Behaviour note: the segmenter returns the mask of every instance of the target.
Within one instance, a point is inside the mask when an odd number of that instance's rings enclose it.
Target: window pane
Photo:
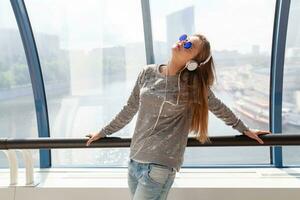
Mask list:
[[[138,73],[146,63],[141,8],[140,1],[129,0],[125,1],[109,0],[66,1],[54,0],[27,0],[26,4],[31,21],[36,41],[41,62],[46,91],[49,115],[51,134],[52,138],[63,137],[67,138],[76,137],[84,137],[89,133],[98,131],[112,120],[126,102],[132,89]],[[67,165],[78,166],[99,166],[127,164],[129,149],[121,148],[103,149],[70,149],[66,150],[56,149],[52,150],[52,162],[54,167]],[[112,136],[131,137],[133,132],[136,119],[136,115],[129,124],[119,131]]]
[[[175,0],[167,0],[165,1],[151,0],[151,11],[155,60],[158,63],[167,63],[171,52],[171,47],[173,43],[177,41],[180,35],[184,33],[188,34],[199,33],[205,35],[210,42],[214,59],[217,76],[217,83],[214,87],[216,96],[222,100],[239,117],[251,128],[269,130],[269,91],[270,69],[271,50],[275,5],[275,0],[268,0],[264,1],[256,0],[245,0],[241,1],[225,0],[200,1],[192,0],[183,1]],[[237,164],[270,164],[269,147],[222,147],[214,148],[192,147],[187,149],[185,154],[184,165]],[[209,118],[209,136],[241,134],[214,116],[210,111]]]
[[[33,93],[30,77],[22,42],[14,15],[12,8],[9,1],[0,1],[0,137],[7,138],[37,138],[38,134],[36,116]],[[0,157],[0,168],[8,168],[8,162],[5,155],[1,152]],[[32,150],[35,167],[39,167],[39,150]],[[23,159],[20,153],[17,153],[17,155],[20,167],[24,167]]]
[[[300,1],[291,1],[289,18],[287,34],[287,38],[285,56],[284,77],[283,82],[283,86],[282,125],[282,130],[283,134],[287,133],[291,133],[295,134],[299,133],[300,129],[300,83],[299,79],[300,69],[300,30],[299,26],[300,14]],[[285,165],[300,165],[300,159],[299,155],[300,151],[300,146],[283,146],[283,160]]]

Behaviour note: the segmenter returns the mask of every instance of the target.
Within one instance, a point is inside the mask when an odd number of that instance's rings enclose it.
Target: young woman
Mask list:
[[[208,112],[209,110],[228,125],[245,135],[256,140],[262,144],[264,142],[257,136],[260,134],[267,134],[271,132],[267,131],[261,131],[249,129],[221,100],[216,97],[211,89],[215,79],[213,58],[211,52],[210,44],[204,36],[200,34],[194,34],[189,37],[184,34],[179,39],[172,47],[172,54],[167,64],[154,64],[143,67],[138,76],[133,89],[127,103],[111,122],[98,132],[86,135],[88,137],[87,146],[92,142],[115,132],[119,130],[129,123],[136,113],[138,113],[136,124],[130,147],[130,157],[128,163],[128,183],[132,199],[137,200],[144,200],[157,199],[162,200],[166,199],[175,177],[183,162],[183,158],[189,132],[193,132],[200,143],[210,142],[208,135]]]

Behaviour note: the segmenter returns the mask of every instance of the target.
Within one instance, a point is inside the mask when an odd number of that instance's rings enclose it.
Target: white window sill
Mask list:
[[[180,172],[177,173],[168,198],[173,200],[182,199],[195,199],[195,195],[202,195],[198,199],[205,199],[205,195],[209,200],[218,199],[228,199],[232,200],[237,199],[241,200],[254,199],[272,199],[273,200],[287,198],[290,200],[299,198],[300,194],[300,168],[242,168],[194,169],[181,168]],[[17,199],[27,200],[26,196],[29,195],[31,200],[45,199],[54,199],[75,200],[84,198],[88,194],[91,199],[99,199],[99,195],[104,195],[106,199],[129,199],[129,194],[127,182],[127,168],[60,168],[42,169],[34,168],[35,176],[34,174],[35,183],[30,186],[25,186],[25,177],[24,168],[20,168],[19,173],[18,184],[14,186],[9,186],[9,173],[8,169],[0,169],[0,199],[10,200],[10,195]],[[50,195],[49,198],[45,198],[45,196]]]

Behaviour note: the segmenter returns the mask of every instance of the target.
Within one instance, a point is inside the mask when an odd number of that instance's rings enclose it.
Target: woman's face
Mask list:
[[[194,58],[195,58],[198,53],[199,53],[201,45],[201,41],[199,37],[195,36],[190,36],[184,41],[178,41],[172,45],[172,54],[173,58],[181,62],[185,63]],[[191,48],[187,49],[182,46],[187,42],[191,42],[192,44]]]

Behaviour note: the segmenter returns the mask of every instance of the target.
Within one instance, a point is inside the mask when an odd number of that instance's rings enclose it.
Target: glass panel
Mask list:
[[[12,8],[9,1],[0,1],[0,137],[7,138],[37,138],[38,134],[36,116],[33,93],[30,77],[22,42],[14,15]],[[5,155],[1,152],[0,157],[0,168],[9,168],[7,159]],[[35,167],[39,167],[39,150],[32,150]],[[21,154],[17,153],[20,167],[24,167]]]
[[[283,81],[283,89],[282,124],[282,133],[285,134],[291,133],[295,134],[299,134],[300,128],[300,82],[299,78],[300,70],[300,29],[299,25],[300,15],[300,1],[291,1],[289,19],[288,25],[286,46],[285,57],[284,76]],[[283,146],[283,161],[285,165],[300,165],[300,155],[299,157],[300,150],[300,146]]]
[[[150,0],[151,11],[155,62],[160,63],[167,63],[170,56],[172,44],[176,42],[181,34],[202,33],[210,42],[217,75],[217,81],[214,87],[215,94],[220,99],[240,118],[251,128],[265,130],[269,130],[269,92],[270,66],[273,26],[275,9],[275,0],[268,0],[264,1],[256,0],[244,0],[240,1],[226,0],[199,1],[193,0],[182,1],[178,0],[168,0],[164,1],[154,0]],[[219,164],[269,164],[270,160],[269,147],[243,147],[239,148],[235,147],[215,148],[191,147],[186,150],[184,162],[184,166]],[[210,111],[209,122],[209,136],[226,135],[239,135],[240,133],[236,131],[214,116]]]
[[[50,122],[51,137],[75,138],[83,138],[88,133],[98,131],[112,119],[121,109],[126,102],[139,72],[146,63],[141,8],[140,1],[129,0],[125,1],[109,0],[66,1],[54,0],[27,0],[26,4],[31,21],[40,57],[45,84]],[[85,149],[80,150],[70,149],[66,150],[56,149],[52,150],[52,162],[54,167],[61,166],[78,166],[83,164],[89,166],[101,165],[105,166],[109,164],[118,165],[125,163],[128,158],[126,149],[109,148],[109,149]],[[132,136],[136,119],[136,115],[129,124],[119,131],[112,136],[128,137]]]

